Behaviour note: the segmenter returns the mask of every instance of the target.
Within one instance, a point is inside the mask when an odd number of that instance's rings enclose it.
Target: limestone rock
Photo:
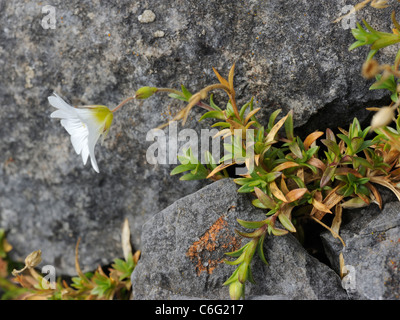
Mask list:
[[[353,220],[341,228],[340,234],[346,244],[345,249],[329,234],[325,232],[322,236],[323,240],[332,264],[339,274],[339,254],[342,253],[348,274],[344,280],[345,286],[351,299],[392,300],[398,300],[400,295],[400,202],[386,203],[381,213],[375,204],[361,210],[357,216],[354,215]]]
[[[235,268],[223,263],[224,253],[239,249],[245,242],[233,230],[239,226],[235,219],[260,220],[265,216],[262,211],[253,207],[248,196],[237,193],[237,187],[231,179],[223,179],[177,201],[146,222],[142,231],[142,256],[132,275],[133,291],[133,299],[179,299],[183,297],[195,297],[199,299],[229,299],[228,287],[221,286],[229,277]],[[257,285],[246,284],[246,296],[252,299],[263,299],[267,296],[272,299],[348,299],[336,272],[309,255],[291,234],[281,237],[269,236],[265,242],[265,253],[269,266],[264,265],[256,255],[253,259],[252,272]]]

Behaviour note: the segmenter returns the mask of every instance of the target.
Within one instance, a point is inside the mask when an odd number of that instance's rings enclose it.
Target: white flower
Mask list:
[[[92,166],[95,171],[99,172],[98,166],[95,158],[94,151],[95,146],[101,134],[103,134],[103,140],[108,132],[113,119],[113,113],[105,106],[100,105],[84,106],[79,108],[73,107],[68,104],[62,99],[54,93],[53,96],[48,97],[49,103],[54,107],[58,109],[51,114],[51,118],[61,118],[61,124],[71,136],[71,142],[77,154],[82,156],[83,162],[85,165],[90,154],[90,157]]]

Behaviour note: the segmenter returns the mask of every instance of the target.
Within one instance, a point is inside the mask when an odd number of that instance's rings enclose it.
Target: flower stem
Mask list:
[[[135,98],[134,96],[130,97],[129,97],[124,100],[115,108],[110,111],[113,112],[113,113],[119,109],[124,105]]]
[[[157,92],[166,92],[173,93],[178,95],[182,95],[183,94],[179,91],[174,89],[166,88],[157,88]]]

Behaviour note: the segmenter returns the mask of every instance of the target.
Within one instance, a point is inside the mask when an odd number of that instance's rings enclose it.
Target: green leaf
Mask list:
[[[314,156],[318,151],[320,147],[318,146],[314,146],[316,147],[313,147],[308,150],[307,149],[306,155],[307,153],[307,160],[308,160]]]
[[[353,152],[354,150],[352,148],[351,140],[346,135],[342,134],[338,134],[337,136],[346,143],[347,147]]]
[[[397,92],[397,85],[393,74],[392,74],[387,78],[383,81],[381,81],[382,77],[380,74],[376,76],[376,82],[370,86],[369,90],[384,89],[390,90],[392,94]]]
[[[208,174],[208,172],[206,168],[202,164],[198,163],[195,169],[190,172],[193,174],[199,175],[203,175],[207,176]]]
[[[91,294],[99,296],[99,299],[103,297],[108,298],[114,289],[115,287],[115,283],[109,278],[98,273],[97,272],[93,278],[96,285],[91,291]]]
[[[329,149],[329,151],[333,152],[333,154],[337,157],[341,156],[340,155],[340,149],[338,145],[335,141],[327,139],[323,139],[319,140]]]
[[[266,234],[265,232],[260,238],[257,245],[257,252],[263,263],[264,262],[267,266],[269,265],[265,257],[264,252],[264,242]]]
[[[285,131],[287,139],[292,141],[294,140],[293,125],[293,111],[290,111],[284,125],[285,127]]]
[[[263,143],[264,139],[265,135],[264,137],[264,131],[265,133],[264,127],[260,127],[257,131],[256,140],[257,144],[258,142]]]
[[[306,188],[306,186],[302,179],[294,175],[288,175],[287,178],[291,179],[296,183],[299,188]]]
[[[348,173],[347,176],[348,181],[352,184],[354,184],[357,180],[357,179],[352,173]]]
[[[379,50],[370,50],[368,53],[366,60],[366,61],[371,60],[378,51]]]
[[[301,163],[301,165],[306,167],[310,169],[313,173],[317,174],[318,172],[317,168],[314,166],[307,163]]]
[[[367,189],[367,187],[363,185],[359,185],[358,188],[358,192],[364,195],[368,196],[370,195],[370,191],[368,187]]]
[[[243,262],[238,268],[238,281],[243,284],[247,280],[248,276],[248,272],[249,264],[247,262]]]
[[[253,105],[253,101],[254,97],[252,97],[251,100],[244,105],[242,107],[239,112],[239,115],[241,119],[244,119],[244,114],[247,108],[250,106],[252,107]]]
[[[185,97],[189,100],[192,96],[192,94],[186,89],[184,85],[181,85],[182,92]]]
[[[276,202],[270,197],[266,194],[260,189],[258,188],[254,188],[254,190],[258,199],[266,208],[270,209],[274,209],[276,205]]]
[[[214,103],[213,98],[213,94],[211,94],[210,97],[210,104],[211,108],[212,108],[217,111],[222,111],[222,109],[220,108]]]
[[[126,279],[130,279],[130,277],[135,267],[135,264],[131,253],[129,253],[129,255],[127,259],[127,261],[121,260],[123,259],[116,259],[114,260],[114,264],[112,264],[112,268],[120,272],[121,272],[121,274],[119,278],[120,282]]]
[[[322,188],[328,184],[331,180],[335,173],[337,165],[329,164],[323,174],[320,180],[320,187]]]
[[[353,193],[354,195],[354,187],[350,185],[344,185],[343,187],[339,188],[336,192],[339,194],[345,196],[343,197],[348,197],[352,195]]]
[[[6,240],[5,231],[4,229],[0,229],[0,258],[4,258],[8,255],[7,254],[6,250],[7,251],[5,247]]]
[[[283,172],[278,171],[276,172],[271,172],[265,175],[262,176],[263,180],[264,180],[268,183],[270,183],[274,181],[283,174],[281,173]]]
[[[271,115],[269,119],[268,128],[270,130],[272,129],[275,124],[275,121],[277,117],[281,111],[281,109],[277,109],[279,110],[274,111]]]
[[[355,152],[353,153],[356,154],[357,152],[357,151],[363,142],[363,139],[360,137],[355,137],[351,139],[351,147],[350,149]]]
[[[361,185],[368,183],[370,180],[370,178],[366,177],[362,178],[358,178],[357,181],[358,184]]]
[[[238,223],[242,226],[249,229],[255,229],[259,228],[263,226],[267,223],[265,220],[261,221],[244,221],[246,220],[237,219]]]
[[[287,234],[289,232],[286,230],[282,229],[273,227],[272,225],[271,227],[271,231],[273,235],[278,236],[282,236]]]
[[[205,153],[205,161],[210,170],[214,170],[216,168],[218,164],[217,163],[210,152],[207,150]],[[217,174],[219,174],[218,172]]]
[[[169,97],[180,100],[187,102],[190,101],[187,98],[181,95],[173,93],[171,93],[167,95],[169,96]]]
[[[296,229],[288,217],[284,214],[279,214],[278,216],[279,220],[284,227],[291,232],[296,232]]]
[[[234,116],[235,113],[234,112],[232,104],[229,102],[228,101],[225,112],[227,118],[229,118],[233,116]]]
[[[235,232],[241,236],[247,238],[256,238],[260,236],[264,233],[264,230],[262,229],[258,229],[252,232],[244,232],[236,229]]]
[[[359,146],[355,153],[358,153],[371,146],[375,144],[375,142],[371,140],[366,140],[368,141],[363,141]]]
[[[239,257],[245,250],[249,244],[248,242],[247,244],[242,247],[239,249],[235,251],[226,253],[224,254],[227,255],[231,257]]]
[[[292,142],[288,144],[290,150],[297,158],[302,159],[303,157],[303,155],[299,146],[296,142]]]
[[[373,165],[371,164],[365,159],[361,157],[354,156],[353,159],[353,167],[357,169],[360,165],[361,165],[368,168],[373,169]]]
[[[199,121],[201,121],[207,118],[213,118],[223,120],[225,120],[225,116],[222,111],[218,111],[214,110],[215,111],[209,111],[202,115]]]
[[[239,256],[239,258],[233,261],[227,260],[225,258],[224,262],[229,265],[237,265],[243,262],[244,258],[244,252],[243,254]]]
[[[372,44],[371,49],[374,50],[378,50],[380,49],[394,44],[400,42],[400,38],[399,36],[395,34],[387,33],[385,36],[377,40]]]
[[[358,137],[358,134],[360,130],[361,132],[361,127],[359,122],[357,118],[354,118],[352,124],[350,125],[349,132],[349,137],[351,138]]]
[[[236,268],[232,275],[223,283],[224,287],[226,285],[228,285],[232,283],[237,281],[238,279],[238,268]],[[226,262],[226,260],[223,261]]]
[[[247,184],[252,181],[254,181],[254,178],[236,178],[238,179],[234,179],[234,182],[239,185],[243,185]]]
[[[230,153],[226,154],[219,160],[219,163],[231,163],[234,159],[234,155]]]
[[[182,155],[178,155],[178,160],[183,164],[198,164],[198,162],[197,158],[195,158],[192,152],[191,148],[187,148],[189,149],[183,150],[182,149],[183,153]]]
[[[253,201],[252,199],[252,204],[256,207],[262,209],[268,209],[264,204],[263,205],[259,199],[254,199]]]
[[[184,165],[179,165],[176,167],[171,171],[170,175],[173,175],[188,171],[192,170],[196,168],[196,164],[188,164]]]
[[[189,173],[186,174],[179,178],[183,181],[195,180],[199,180],[207,178],[208,174],[208,171],[201,163],[197,164],[196,168]]]
[[[254,191],[254,187],[252,186],[245,185],[241,187],[238,190],[239,193],[249,193]]]
[[[248,270],[248,276],[247,274],[248,281],[249,281],[254,284],[256,284],[255,280],[254,279],[251,271],[251,267],[249,266],[247,270]]]
[[[218,122],[210,126],[213,127],[219,127],[217,126],[224,128],[229,128],[231,125],[229,123],[225,122]]]

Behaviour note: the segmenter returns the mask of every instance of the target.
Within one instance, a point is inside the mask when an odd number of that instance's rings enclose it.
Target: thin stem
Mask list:
[[[119,109],[128,102],[134,99],[135,99],[134,95],[133,97],[129,97],[122,101],[117,107],[110,111],[112,112],[113,112],[113,113]]]
[[[166,92],[173,93],[178,95],[182,95],[182,92],[178,91],[178,90],[167,88],[157,88],[157,91],[155,92]]]
[[[206,104],[201,101],[200,100],[197,104],[197,106],[198,106],[206,110],[210,111],[214,111],[214,109],[210,106]]]
[[[213,84],[215,85],[210,85],[201,90],[200,92],[204,92],[203,91],[207,93],[208,92],[215,89],[222,89],[227,92],[228,95],[230,95],[230,91],[229,87],[225,86],[227,85],[219,84]]]
[[[182,91],[181,93],[180,91],[168,88],[159,88],[158,87],[157,92],[166,92],[173,93],[178,95],[182,95]],[[210,111],[211,111],[215,110],[208,105],[200,101],[196,105],[204,109]]]
[[[315,221],[320,224],[327,229],[335,236],[339,239],[344,247],[346,246],[345,243],[341,237],[333,230],[325,224],[316,218],[312,216],[310,217]]]
[[[238,109],[236,104],[235,97],[234,93],[231,92],[230,88],[225,85],[221,84],[215,84],[207,87],[200,91],[200,92],[204,92],[207,93],[212,90],[217,89],[223,89],[228,95],[230,99],[235,115],[240,122],[240,118],[241,120]]]
[[[236,103],[234,95],[230,94],[229,95],[231,102],[235,115],[240,122],[241,120],[238,109]]]

